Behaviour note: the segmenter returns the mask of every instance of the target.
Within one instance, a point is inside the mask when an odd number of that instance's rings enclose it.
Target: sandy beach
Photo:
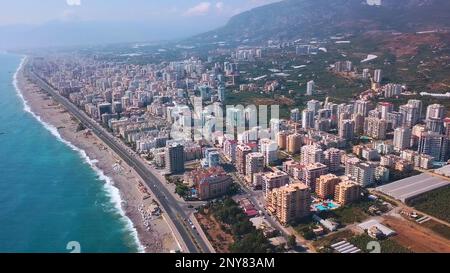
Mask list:
[[[78,121],[69,114],[63,107],[58,104],[47,94],[26,79],[21,71],[17,72],[17,84],[24,98],[33,112],[45,122],[55,127],[63,139],[71,143],[78,148],[84,151],[97,168],[110,178],[113,185],[119,190],[121,199],[123,201],[121,206],[124,212],[131,222],[137,232],[139,240],[146,252],[153,253],[169,252],[171,250],[179,249],[178,244],[171,231],[168,224],[162,216],[151,215],[151,211],[155,206],[153,200],[154,195],[133,169],[129,167],[126,163],[122,162],[118,156],[93,134],[87,130],[80,130]]]

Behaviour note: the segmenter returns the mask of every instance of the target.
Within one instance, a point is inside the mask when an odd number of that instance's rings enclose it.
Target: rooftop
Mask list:
[[[282,171],[277,171],[275,172],[270,172],[264,173],[264,176],[267,178],[272,179],[270,178],[275,178],[280,177],[287,176],[287,173],[286,173]]]
[[[306,169],[309,170],[313,170],[320,169],[328,167],[327,166],[321,163],[315,162],[317,163],[313,163],[306,165]]]
[[[371,228],[375,227],[383,233],[386,237],[391,236],[396,234],[397,233],[393,230],[381,224],[376,220],[369,220],[358,225],[358,227],[359,227],[364,230],[368,230]]]
[[[433,176],[428,174],[423,174],[415,176],[409,177],[392,183],[378,187],[375,189],[395,198],[403,202],[405,202],[414,197],[419,195],[450,184],[450,182],[438,177]]]

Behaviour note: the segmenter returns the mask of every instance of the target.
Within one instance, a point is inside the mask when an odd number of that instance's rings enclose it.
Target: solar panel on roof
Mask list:
[[[357,247],[353,247],[349,249],[341,252],[342,253],[350,253],[356,250],[358,250],[358,248]]]
[[[337,247],[346,243],[348,243],[346,241],[343,241],[336,243],[330,246],[333,248]]]
[[[344,248],[339,250],[339,252],[343,253],[344,251],[354,248],[354,245],[350,245]]]

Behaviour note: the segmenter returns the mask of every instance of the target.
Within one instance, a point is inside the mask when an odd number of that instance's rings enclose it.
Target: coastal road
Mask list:
[[[183,209],[164,185],[164,181],[162,181],[144,164],[140,161],[137,155],[129,151],[123,143],[118,143],[115,138],[97,123],[89,117],[66,98],[61,95],[49,84],[41,78],[33,71],[27,67],[25,71],[30,78],[41,88],[50,94],[56,101],[62,105],[86,127],[93,131],[108,146],[131,167],[136,171],[150,188],[155,195],[163,209],[167,213],[175,228],[184,242],[189,253],[209,252],[207,244],[204,240],[198,233],[195,227],[192,227],[187,220],[189,218]]]

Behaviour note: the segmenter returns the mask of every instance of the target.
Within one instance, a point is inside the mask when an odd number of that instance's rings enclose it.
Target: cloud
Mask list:
[[[216,3],[216,7],[219,11],[223,10],[224,6],[224,3],[222,2],[218,2]]]
[[[210,10],[211,4],[210,2],[202,2],[197,5],[188,9],[184,14],[186,16],[199,16],[207,14]]]
[[[67,5],[72,6],[81,6],[81,0],[66,0]]]

